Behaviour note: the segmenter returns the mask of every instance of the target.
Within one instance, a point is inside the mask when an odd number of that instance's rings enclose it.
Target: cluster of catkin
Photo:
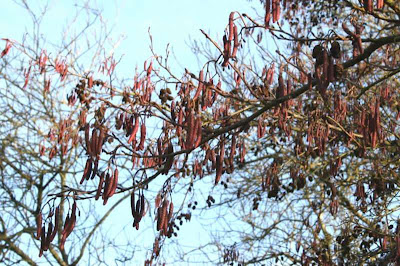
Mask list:
[[[43,252],[49,250],[50,244],[54,239],[57,233],[59,227],[60,219],[60,211],[59,206],[55,210],[55,212],[52,210],[48,216],[48,219],[50,219],[46,234],[46,228],[43,223],[41,211],[37,216],[36,219],[37,226],[36,239],[41,241],[39,257],[43,256]],[[76,214],[77,206],[75,201],[73,202],[71,215],[68,213],[65,220],[63,229],[61,232],[60,245],[60,249],[63,251],[66,240],[73,230],[75,226],[76,220]],[[53,215],[54,217],[54,226],[53,223]]]
[[[156,216],[157,222],[157,231],[159,231],[161,235],[171,237],[173,229],[170,223],[173,213],[173,209],[174,207],[172,202],[169,202],[169,200],[165,198],[163,200],[161,204],[161,199],[162,198],[158,197],[156,198],[157,218]]]
[[[139,197],[136,201],[135,198],[135,194],[134,190],[131,194],[131,212],[134,219],[133,226],[134,227],[138,230],[139,230],[139,224],[142,218],[144,217],[145,213],[145,198],[142,190],[142,192],[139,191]]]
[[[363,0],[363,5],[365,10],[369,13],[373,13],[374,11],[374,1],[372,0]],[[376,8],[378,9],[382,9],[384,5],[384,0],[377,0],[376,3]]]

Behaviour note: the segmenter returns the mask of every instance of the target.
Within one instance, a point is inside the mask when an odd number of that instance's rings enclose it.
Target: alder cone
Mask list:
[[[321,56],[323,51],[323,47],[321,45],[317,45],[313,48],[312,57],[317,59],[317,58]]]
[[[331,56],[337,59],[339,59],[341,55],[341,49],[340,44],[336,41],[332,43],[331,46],[330,52]]]

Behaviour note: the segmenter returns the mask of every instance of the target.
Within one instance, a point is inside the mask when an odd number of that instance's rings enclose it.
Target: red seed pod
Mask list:
[[[165,162],[163,170],[162,169],[161,173],[167,175],[173,164],[174,160],[174,156],[171,156],[167,157]],[[170,142],[166,152],[168,153],[166,154],[172,154],[174,152],[172,143]]]
[[[140,198],[140,209],[139,214],[141,218],[144,217],[145,213],[145,198],[143,192]]]
[[[233,28],[234,40],[234,45],[232,53],[232,58],[235,58],[239,47],[240,46],[238,36],[238,32],[237,27],[235,24]]]
[[[285,96],[286,89],[285,86],[283,78],[281,73],[280,72],[278,79],[278,87],[276,91],[276,98],[278,99]]]
[[[162,194],[158,193],[155,199],[155,208],[159,208],[161,201],[161,195]]]
[[[94,167],[92,171],[91,177],[90,179],[94,180],[92,179],[94,179],[96,175],[98,170],[99,160],[97,157],[94,163]],[[89,177],[87,178],[89,179]]]
[[[49,242],[51,243],[53,241],[55,237],[59,226],[60,212],[59,205],[56,209],[55,214],[55,224],[54,229],[51,235],[50,240]]]
[[[147,76],[149,77],[152,71],[152,66],[153,68],[152,64],[152,60],[146,72]]]
[[[103,171],[100,177],[100,179],[99,183],[95,197],[95,200],[98,200],[100,196],[102,188],[103,188],[104,179],[105,175],[105,171]]]
[[[131,212],[133,217],[135,217],[135,195],[134,191],[132,191],[131,196]]]
[[[271,0],[266,0],[265,11],[266,11],[264,20],[266,28],[267,27],[269,27],[269,24],[271,16]]]
[[[87,154],[91,154],[91,149],[89,137],[89,124],[86,124],[85,129],[85,139]]]
[[[169,206],[168,216],[168,220],[170,221],[172,217],[173,213],[174,206],[172,201]]]
[[[234,17],[234,12],[231,12],[229,18],[229,34],[228,41],[232,41],[234,36],[233,30],[234,22],[233,23]]]
[[[45,244],[44,251],[47,251],[49,247],[51,242],[51,238],[53,231],[53,225],[51,220],[49,224],[48,223],[48,228],[46,238]],[[56,231],[55,227],[54,230],[55,231]]]
[[[97,129],[94,128],[92,131],[92,134],[90,146],[91,154],[89,155],[96,156],[97,154],[97,142],[98,136]]]
[[[92,88],[93,86],[93,78],[91,75],[88,80],[88,88]]]
[[[171,104],[170,113],[171,111],[171,118],[174,124],[176,122],[176,118],[175,107],[175,101],[172,101]]]
[[[131,134],[129,139],[128,140],[128,144],[130,144],[136,137],[137,132],[139,127],[139,119],[138,115],[135,115],[135,122],[132,133]]]
[[[161,214],[162,212],[162,207],[159,207],[157,210],[157,231],[160,231],[161,227],[162,218]]]
[[[266,80],[268,85],[271,85],[272,84],[275,70],[275,63],[272,63],[272,64],[268,70],[267,73]]]
[[[140,142],[137,148],[137,150],[143,150],[144,148],[145,139],[146,135],[146,126],[144,120],[141,126],[141,135]]]
[[[193,142],[194,121],[194,115],[192,110],[190,108],[186,117],[186,122],[187,132],[186,137],[185,148],[188,149],[192,148]]]
[[[382,9],[384,5],[384,0],[377,0],[377,4],[376,8],[378,9]]]
[[[46,243],[46,239],[45,226],[43,225],[41,229],[41,243],[39,257],[41,257],[43,253],[44,250],[45,252]]]
[[[105,135],[105,131],[103,127],[100,128],[100,133],[97,141],[96,150],[96,154],[99,155],[101,154],[102,150],[103,143]]]
[[[89,171],[90,165],[89,167],[90,161],[90,159],[87,159],[84,170],[83,175],[81,179],[80,184],[84,184],[83,183],[87,176]]]
[[[104,188],[102,196],[103,201],[103,205],[105,205],[107,203],[108,199],[108,194],[110,189],[111,183],[111,177],[109,173],[106,174],[106,175]]]
[[[232,135],[232,139],[231,148],[229,160],[232,167],[233,165],[233,161],[236,150],[236,134],[234,134]]]
[[[118,183],[118,170],[117,167],[114,171],[112,182],[112,184],[109,195],[108,196],[109,198],[113,196],[115,193]]]
[[[202,140],[202,123],[200,115],[196,120],[195,125],[195,132],[193,138],[195,140],[194,147],[197,148],[200,144]]]
[[[41,236],[42,228],[42,214],[40,211],[39,213],[36,217],[37,232],[36,233],[36,239],[39,240]]]

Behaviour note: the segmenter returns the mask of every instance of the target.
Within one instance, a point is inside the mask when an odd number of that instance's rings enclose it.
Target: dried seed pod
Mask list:
[[[108,200],[108,196],[111,184],[111,177],[109,173],[106,174],[106,175],[104,188],[102,196],[103,201],[103,205],[105,205],[106,204]]]
[[[384,0],[377,0],[377,4],[376,8],[378,9],[382,9],[384,5]]]
[[[132,191],[131,196],[131,212],[133,217],[135,217],[135,195],[134,191]]]
[[[317,45],[313,48],[312,57],[316,59],[317,58],[321,56],[323,51],[323,47],[321,45]]]
[[[105,175],[105,171],[103,171],[100,177],[99,185],[98,186],[95,197],[95,200],[98,200],[100,196],[102,188],[103,188],[104,179]]]
[[[161,172],[161,174],[163,174],[167,175],[173,164],[174,160],[174,156],[168,156],[165,161],[165,162],[164,166]],[[168,147],[166,151],[167,153],[168,154],[172,154],[174,152],[172,143],[170,142]]]
[[[83,184],[84,180],[87,179],[87,176],[90,176],[91,172],[91,160],[89,157],[86,162],[82,178],[81,179],[80,184]]]
[[[145,198],[143,192],[140,198],[140,209],[139,214],[141,218],[144,217],[145,213]]]
[[[43,225],[40,231],[41,231],[41,243],[39,257],[41,257],[43,253],[44,250],[45,252],[46,244],[46,237],[45,226]]]
[[[233,28],[234,38],[234,45],[232,53],[232,58],[235,58],[240,44],[239,45],[238,32],[237,27],[235,24]]]
[[[100,155],[102,151],[102,147],[105,135],[105,131],[103,127],[102,128],[101,126],[100,131],[97,141],[96,150],[96,154],[99,155]]]
[[[146,126],[144,120],[141,126],[141,135],[140,142],[137,148],[137,150],[143,150],[144,148],[145,141],[146,135]]]
[[[97,154],[97,142],[98,136],[97,129],[94,128],[92,131],[91,143],[90,144],[91,154],[92,156],[96,156]]]
[[[137,132],[139,127],[139,119],[138,115],[135,115],[135,122],[132,133],[131,134],[128,140],[128,144],[130,144],[136,137]]]
[[[36,217],[37,232],[36,233],[36,239],[39,240],[41,236],[42,228],[42,214],[40,211],[39,213]]]
[[[118,183],[118,171],[117,167],[114,171],[112,181],[112,185],[110,187],[110,191],[108,197],[108,198],[112,197],[115,193]]]
[[[267,27],[269,27],[269,24],[271,16],[271,0],[266,0],[265,8],[265,12],[266,11],[264,20],[266,28]]]
[[[55,213],[55,222],[54,229],[51,235],[50,240],[49,242],[51,243],[53,241],[55,237],[59,226],[60,212],[59,206],[57,206]]]
[[[285,96],[285,92],[286,90],[284,82],[282,75],[282,73],[280,73],[278,79],[278,87],[276,91],[276,98],[278,99]]]
[[[86,124],[85,129],[85,139],[87,154],[91,154],[91,147],[89,137],[89,124]]]
[[[335,41],[331,44],[330,53],[330,55],[335,58],[338,59],[341,57],[341,48],[339,42]]]
[[[93,180],[97,174],[99,162],[99,158],[96,158],[94,163],[94,167],[91,174],[91,178],[89,179],[92,179]],[[90,178],[88,176],[87,180]]]
[[[233,29],[234,24],[233,22],[234,16],[234,12],[231,12],[229,18],[229,34],[228,41],[232,41],[234,36]]]

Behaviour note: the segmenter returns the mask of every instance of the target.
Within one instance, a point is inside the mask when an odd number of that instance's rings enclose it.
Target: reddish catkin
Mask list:
[[[90,179],[92,179],[92,181],[95,177],[97,173],[99,164],[99,158],[96,158],[94,163],[94,167],[92,171],[92,173]],[[88,178],[89,180],[89,177]]]
[[[131,213],[133,217],[134,219],[135,217],[135,195],[134,191],[132,191],[131,196]]]
[[[100,177],[100,178],[98,186],[95,197],[95,200],[98,200],[100,196],[102,188],[103,188],[104,179],[105,175],[105,171],[103,171]]]
[[[377,3],[376,9],[377,8],[378,9],[382,9],[384,5],[384,0],[378,0]]]
[[[55,237],[59,226],[60,212],[59,206],[57,206],[55,213],[55,222],[54,229],[50,237],[50,241],[48,242],[52,242],[53,241]]]
[[[167,175],[172,166],[174,161],[174,156],[168,156],[165,161],[164,167],[161,173]],[[170,142],[166,152],[168,153],[166,154],[172,154],[174,152],[172,143]]]
[[[229,34],[228,41],[232,41],[234,37],[233,28],[234,24],[233,20],[234,22],[234,12],[231,12],[229,18]]]
[[[109,173],[106,174],[106,175],[104,187],[102,197],[103,201],[103,205],[105,205],[107,202],[108,198],[108,194],[109,188],[111,184],[111,178]]]
[[[109,198],[113,196],[115,193],[118,183],[118,171],[117,167],[114,171],[113,175],[112,184],[110,187],[110,191],[108,196]]]
[[[239,47],[240,46],[239,41],[238,34],[238,30],[236,25],[233,26],[234,41],[234,45],[232,53],[232,58],[235,58]]]
[[[266,28],[267,27],[269,27],[269,24],[271,16],[271,0],[266,0],[265,12],[265,16],[264,20]]]
[[[91,154],[90,144],[89,135],[89,124],[86,124],[85,129],[85,139],[87,154]]]
[[[45,227],[44,225],[43,225],[40,231],[41,231],[41,243],[39,257],[41,257],[43,253],[44,249],[45,251],[46,242]]]
[[[195,144],[194,142],[194,147],[197,148],[200,144],[202,140],[202,123],[201,118],[199,115],[197,119],[196,118],[195,128],[196,128],[194,136]]]
[[[186,124],[187,130],[185,146],[186,149],[189,149],[193,146],[191,146],[193,138],[194,124],[194,116],[193,111],[189,108],[187,112],[186,119]]]
[[[128,144],[130,144],[136,137],[137,132],[139,127],[139,116],[137,115],[135,115],[135,123],[133,127],[133,130],[131,134],[129,139],[128,140]]]
[[[197,89],[195,94],[193,98],[194,101],[198,98],[200,94],[203,89],[204,85],[203,74],[203,70],[201,70],[199,74],[199,80]]]
[[[145,141],[146,135],[146,126],[144,121],[143,120],[141,127],[141,135],[140,142],[137,148],[137,150],[143,150],[144,148]]]
[[[87,159],[84,170],[83,175],[81,179],[80,184],[84,184],[83,183],[86,178],[87,174],[89,170],[89,165],[90,161],[91,160]]]
[[[91,146],[90,150],[91,148],[91,154],[92,156],[96,156],[97,150],[97,142],[98,136],[97,129],[94,128],[92,131],[92,136],[90,146]]]
[[[39,240],[41,236],[42,226],[42,214],[40,211],[39,213],[36,217],[37,232],[36,233],[36,239]]]
[[[99,136],[97,140],[96,154],[99,155],[100,155],[102,151],[102,147],[105,135],[105,131],[103,127],[101,127],[100,130]]]
[[[93,78],[91,75],[88,79],[88,88],[92,88],[93,86]]]

